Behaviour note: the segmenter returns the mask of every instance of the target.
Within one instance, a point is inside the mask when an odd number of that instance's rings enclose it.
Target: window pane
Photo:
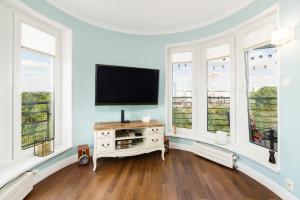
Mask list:
[[[186,55],[184,57],[189,59],[178,59],[173,60],[172,68],[173,82],[172,114],[173,126],[180,128],[184,128],[191,129],[192,127],[192,86],[193,88],[192,79],[192,61],[191,63],[192,53],[188,52],[180,55]],[[173,54],[173,58],[180,57],[179,55]],[[186,62],[176,62],[179,61],[185,61]]]
[[[39,30],[33,27],[23,23],[21,25],[22,34],[21,37],[21,45],[22,47],[26,47],[37,51],[47,53],[45,54],[55,55],[55,46],[56,48],[55,41],[55,37],[45,32]]]
[[[215,58],[207,61],[207,131],[212,132],[221,131],[230,132],[230,58],[231,57],[227,56],[222,58]]]
[[[54,94],[54,57],[44,54],[38,53],[34,51],[23,48],[21,50],[21,80],[22,102],[22,150],[33,146],[33,142],[36,140],[43,139],[46,137],[54,137],[54,100],[53,102]]]
[[[248,82],[248,100],[249,124],[250,140],[251,142],[264,147],[273,149],[277,150],[277,90],[277,86],[278,55],[276,47],[269,45],[263,47],[251,50],[245,52],[246,62],[247,62]]]

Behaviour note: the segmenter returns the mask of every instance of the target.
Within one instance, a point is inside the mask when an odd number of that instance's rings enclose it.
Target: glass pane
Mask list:
[[[230,132],[230,56],[219,58],[214,58],[207,61],[207,131],[210,132],[222,131],[226,132]]]
[[[245,56],[247,64],[248,78],[248,101],[249,123],[250,141],[258,145],[271,149],[277,150],[277,124],[278,120],[277,111],[277,88],[278,84],[277,80],[278,78],[277,74],[278,66],[278,56],[277,49],[270,45],[251,50],[245,52]]]
[[[34,51],[23,48],[21,50],[21,80],[22,102],[22,150],[33,146],[33,142],[36,140],[43,139],[46,137],[54,137],[54,65],[54,57],[44,54],[38,53]]]
[[[173,126],[180,128],[184,128],[191,129],[192,127],[192,86],[193,88],[192,79],[192,63],[190,62],[183,62],[181,63],[173,63],[172,66],[173,83],[172,114]],[[191,56],[192,53],[187,53]]]
[[[21,25],[22,34],[21,37],[21,45],[22,47],[26,47],[37,51],[47,53],[45,54],[55,55],[55,51],[56,45],[55,45],[56,40],[54,36],[47,33],[39,30],[33,27],[23,23]]]

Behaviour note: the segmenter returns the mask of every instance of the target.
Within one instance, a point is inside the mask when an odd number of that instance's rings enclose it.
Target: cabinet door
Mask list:
[[[113,139],[97,139],[97,145],[96,143],[97,151],[97,152],[102,153],[104,153],[113,152],[115,147],[114,148],[114,143]]]
[[[102,131],[98,131],[94,132],[96,133],[96,138],[101,139],[115,138],[114,137],[114,132],[115,134],[114,130],[100,130]]]
[[[159,147],[163,146],[163,138],[162,134],[152,134],[154,135],[149,135],[146,140],[147,147],[151,147],[149,148],[155,147]]]
[[[163,132],[164,128],[162,127],[153,127],[149,128],[146,128],[145,131],[147,135],[160,134],[160,135],[164,133]]]

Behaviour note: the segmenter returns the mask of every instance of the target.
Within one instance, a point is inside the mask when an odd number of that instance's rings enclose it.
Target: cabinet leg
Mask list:
[[[165,149],[164,147],[161,151],[161,154],[162,160],[165,160],[164,153],[165,155]]]
[[[97,165],[97,157],[95,156],[93,156],[93,171],[96,171]]]

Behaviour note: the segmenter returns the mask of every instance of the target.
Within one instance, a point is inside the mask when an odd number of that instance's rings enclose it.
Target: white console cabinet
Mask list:
[[[94,166],[93,171],[95,171],[97,166],[97,158],[104,157],[119,157],[132,156],[151,152],[156,151],[161,151],[161,156],[164,161],[164,154],[165,150],[164,145],[164,125],[158,121],[152,120],[147,123],[140,121],[132,121],[131,123],[109,122],[100,122],[95,124],[94,129],[94,145],[93,162]]]

